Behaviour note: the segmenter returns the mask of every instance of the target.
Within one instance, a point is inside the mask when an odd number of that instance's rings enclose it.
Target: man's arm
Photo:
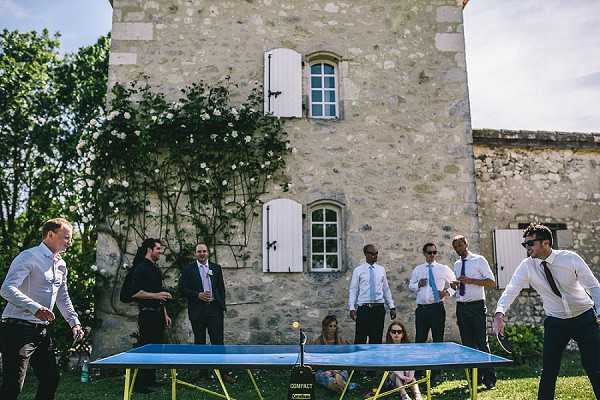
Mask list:
[[[356,320],[356,303],[358,294],[359,276],[358,272],[358,267],[353,270],[349,291],[348,304],[348,308],[350,312],[350,315],[353,320]]]
[[[487,260],[483,257],[480,257],[478,261],[479,271],[483,278],[481,279],[469,278],[465,276],[458,277],[458,280],[463,283],[468,284],[490,288],[496,286],[495,278]]]
[[[418,292],[419,288],[416,270],[418,269],[416,268],[414,269],[413,269],[409,283],[409,289],[413,291],[414,292]]]
[[[503,292],[497,303],[493,326],[494,333],[504,334],[504,323],[503,319],[504,315],[508,310],[510,306],[520,292],[522,288],[529,286],[529,275],[527,269],[527,259],[524,259],[517,268],[510,281]]]
[[[585,289],[589,291],[591,297],[594,303],[595,313],[598,318],[598,322],[600,325],[600,283],[584,260],[577,254],[573,252],[571,254],[576,276],[578,281]]]
[[[47,308],[38,303],[24,293],[19,288],[24,280],[28,277],[32,270],[32,265],[29,259],[31,256],[21,253],[14,259],[9,268],[8,272],[0,289],[0,295],[8,302],[19,308],[27,310],[33,315],[41,309],[47,310]]]
[[[72,329],[75,325],[80,325],[80,320],[79,322],[78,316],[74,308],[68,292],[67,283],[67,273],[65,270],[63,281],[61,285],[58,290],[57,296],[56,303],[63,317],[67,322]]]
[[[387,306],[389,310],[390,314],[390,316],[392,320],[396,318],[395,306],[391,293],[386,273],[384,268],[383,270],[383,294],[385,303]]]

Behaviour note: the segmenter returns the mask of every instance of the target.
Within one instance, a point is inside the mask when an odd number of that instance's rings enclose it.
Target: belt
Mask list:
[[[440,302],[427,304],[417,304],[417,308],[430,308],[444,306],[444,304],[441,300]]]
[[[139,311],[149,311],[156,312],[161,311],[162,308],[160,307],[139,307]]]
[[[477,305],[484,304],[484,300],[476,300],[474,301],[463,302],[461,301],[457,301],[457,305],[462,305],[466,306],[471,305]]]
[[[358,308],[363,307],[373,308],[378,307],[383,307],[384,305],[384,303],[365,303],[358,306],[360,307]]]
[[[47,324],[37,323],[32,322],[16,318],[5,318],[1,320],[4,325],[21,326],[32,328],[39,330],[44,330],[47,326]]]

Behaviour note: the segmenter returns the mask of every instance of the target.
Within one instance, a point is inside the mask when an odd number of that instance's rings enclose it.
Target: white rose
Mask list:
[[[100,137],[100,132],[96,131],[98,132],[94,132],[92,135],[92,137],[94,140],[98,139],[99,135]]]
[[[200,165],[200,167],[204,169],[205,167],[206,169],[206,163],[202,162]]]
[[[223,186],[226,186],[228,182],[226,181],[228,180],[223,180],[222,183]]]
[[[109,178],[107,182],[109,185],[112,185],[114,182],[115,181],[111,178]]]
[[[167,113],[166,118],[169,119],[173,119],[174,115],[175,114],[170,113]]]
[[[157,119],[157,117],[156,116],[152,116],[151,118],[154,123]]]
[[[140,136],[141,132],[139,130],[135,130],[134,132],[136,136]]]
[[[249,143],[251,140],[252,139],[251,136],[245,136],[245,137],[244,139],[246,143]]]
[[[213,115],[217,116],[221,116],[221,111],[218,109],[216,109],[213,111]]]
[[[97,269],[98,269],[96,265],[92,265],[90,268],[93,270],[91,271],[97,271]]]
[[[129,183],[125,180],[122,181],[122,187],[123,185],[126,189],[129,185]]]
[[[231,169],[234,170],[237,168],[235,164],[233,164],[232,166],[231,164]]]
[[[123,115],[125,119],[130,119],[131,117],[130,113],[126,112],[123,114]]]
[[[114,207],[114,203],[111,201],[110,200],[109,205],[111,208]]]
[[[232,131],[231,136],[234,138],[236,138],[238,135],[237,131]]]

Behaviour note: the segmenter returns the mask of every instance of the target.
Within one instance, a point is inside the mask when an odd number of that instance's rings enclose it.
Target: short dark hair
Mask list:
[[[437,250],[437,246],[434,243],[430,242],[429,242],[425,244],[422,249],[423,253],[425,253],[428,247],[432,246],[436,247]]]
[[[468,245],[468,241],[466,237],[463,235],[457,235],[453,238],[452,243],[453,244],[458,241],[462,241],[463,242],[467,245]]]
[[[60,228],[67,227],[72,230],[72,226],[66,219],[62,218],[54,218],[45,222],[42,228],[42,239],[45,239],[49,232],[51,231],[56,233]]]
[[[373,244],[366,244],[363,248],[363,252],[366,256],[367,251],[369,248],[373,248],[376,249],[376,246]]]
[[[133,265],[137,265],[145,259],[147,251],[154,248],[157,244],[162,244],[160,240],[158,239],[152,238],[148,238],[143,241],[141,245],[138,249],[135,256],[133,261]]]
[[[530,223],[523,233],[524,238],[528,236],[533,236],[537,239],[544,240],[548,240],[551,248],[553,244],[553,239],[552,232],[546,225]]]

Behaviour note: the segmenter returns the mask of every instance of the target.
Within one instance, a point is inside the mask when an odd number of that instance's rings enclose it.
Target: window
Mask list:
[[[319,205],[311,210],[310,219],[310,240],[311,270],[314,272],[324,272],[339,271],[341,268],[341,226],[340,209],[332,205]]]
[[[310,65],[310,98],[309,117],[314,118],[330,119],[339,117],[337,73],[336,67],[333,63],[325,62],[317,62]]]

